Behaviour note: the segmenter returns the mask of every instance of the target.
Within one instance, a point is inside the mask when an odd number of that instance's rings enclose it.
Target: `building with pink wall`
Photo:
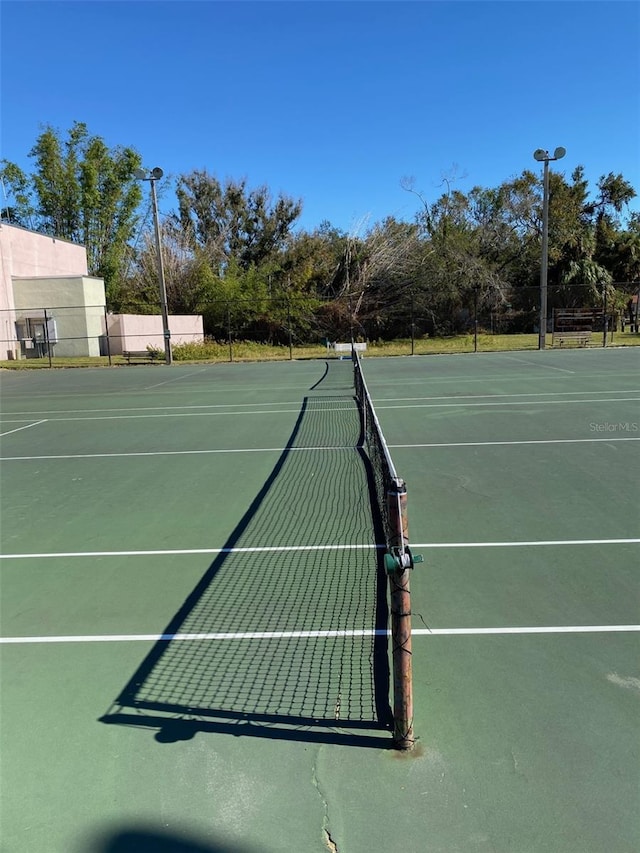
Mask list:
[[[143,351],[149,348],[164,350],[163,324],[161,315],[131,315],[125,314],[113,315],[109,314],[106,319],[110,354],[120,354],[127,351]],[[204,338],[202,315],[169,315],[170,340],[173,346],[185,343],[203,342]]]
[[[79,356],[95,356],[164,347],[162,319],[160,315],[107,315],[103,279],[88,275],[86,249],[82,246],[3,222],[0,226],[0,360],[49,355],[70,357]],[[203,340],[203,319],[197,315],[169,315],[169,325],[172,345]]]
[[[73,275],[86,276],[88,272],[86,251],[84,247],[62,239],[52,237],[18,226],[1,222],[0,227],[0,251],[2,258],[2,292],[5,292],[4,281],[5,275],[27,277]]]
[[[59,238],[54,238],[14,225],[3,222],[0,225],[0,358],[16,358],[20,351],[16,328],[16,305],[14,291],[14,278],[48,278],[61,276],[70,277],[86,277],[88,272],[86,251],[84,247]]]

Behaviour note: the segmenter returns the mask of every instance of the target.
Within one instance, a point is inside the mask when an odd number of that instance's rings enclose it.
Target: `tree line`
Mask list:
[[[416,198],[417,213],[410,223],[390,216],[357,234],[348,234],[325,220],[312,230],[296,228],[303,202],[280,192],[275,198],[267,186],[249,187],[245,179],[221,179],[205,170],[195,170],[174,180],[177,208],[162,218],[161,231],[169,312],[203,314],[207,335],[227,339],[231,326],[246,339],[307,341],[351,335],[381,340],[406,335],[409,326],[419,334],[445,335],[462,330],[472,316],[495,314],[510,318],[512,331],[533,331],[538,306],[542,224],[542,177],[528,169],[493,188],[475,187],[465,193],[455,189],[453,179],[445,179],[438,197],[430,201],[411,178],[401,178],[402,187]],[[4,159],[0,172],[9,201],[2,213],[10,222],[85,245],[90,274],[104,278],[109,311],[153,314],[160,311],[153,226],[136,173],[142,158],[133,147],[108,147],[101,137],[92,135],[84,123],[76,122],[65,135],[49,126],[41,132],[29,154],[34,166],[29,173]],[[580,165],[567,178],[556,170],[550,173],[548,308],[599,307],[605,299],[610,310],[621,312],[640,285],[640,214],[627,212],[636,191],[621,174],[607,173],[591,189]]]

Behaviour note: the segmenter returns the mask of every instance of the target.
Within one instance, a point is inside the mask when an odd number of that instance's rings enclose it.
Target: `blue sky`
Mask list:
[[[552,167],[568,174],[581,163],[593,189],[600,174],[620,171],[640,194],[640,5],[635,2],[421,2],[313,1],[157,2],[38,2],[3,0],[1,14],[1,156],[30,168],[28,153],[44,123],[65,131],[78,119],[110,145],[131,145],[142,153],[146,167],[160,166],[172,176],[204,168],[222,179],[246,177],[250,186],[265,185],[304,201],[299,226],[312,229],[323,220],[353,234],[390,215],[412,221],[420,202],[400,187],[402,176],[414,175],[416,188],[432,201],[443,191],[443,177],[464,192],[475,185],[494,186],[528,168],[540,169],[531,156],[535,148],[566,147],[567,157]],[[164,213],[175,205],[170,192],[161,199]]]

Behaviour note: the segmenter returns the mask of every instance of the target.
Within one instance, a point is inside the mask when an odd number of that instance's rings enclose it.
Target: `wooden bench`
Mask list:
[[[123,351],[122,355],[126,360],[128,365],[137,361],[140,362],[154,362],[159,360],[161,354],[155,350],[144,350],[142,351]]]
[[[591,331],[566,331],[564,332],[553,332],[553,344],[551,345],[561,347],[567,345],[572,345],[586,347],[589,343],[591,335]]]

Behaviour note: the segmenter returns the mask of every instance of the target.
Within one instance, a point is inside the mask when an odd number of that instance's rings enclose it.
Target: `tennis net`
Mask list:
[[[377,544],[385,546],[385,564],[388,571],[398,568],[410,568],[411,557],[408,545],[406,513],[406,485],[404,480],[398,476],[368,390],[362,369],[361,358],[355,349],[353,355],[355,392],[361,415],[363,445],[371,464],[374,492],[385,541]]]
[[[412,749],[414,745],[413,720],[411,627],[411,611],[409,571],[415,564],[408,545],[407,494],[405,481],[398,476],[368,390],[358,352],[353,347],[354,379],[355,393],[361,416],[362,445],[370,462],[375,500],[384,535],[384,543],[378,542],[378,547],[384,548],[384,565],[389,579],[394,693],[394,740],[400,749]],[[421,557],[416,557],[415,562],[421,562]]]

